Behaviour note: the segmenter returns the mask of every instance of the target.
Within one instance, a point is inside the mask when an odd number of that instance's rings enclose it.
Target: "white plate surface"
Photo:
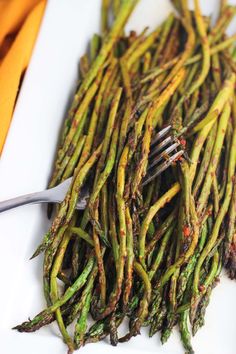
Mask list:
[[[30,66],[27,71],[16,107],[11,127],[0,162],[0,200],[45,188],[49,177],[61,124],[75,85],[78,69],[78,59],[84,52],[93,33],[99,31],[100,0],[49,0],[46,12]],[[49,226],[45,213],[45,206],[36,205],[22,207],[0,215],[0,268],[1,272],[0,283],[0,353],[5,354],[52,354],[64,354],[66,349],[60,338],[56,326],[52,325],[32,334],[21,334],[11,330],[13,326],[35,315],[45,306],[42,290],[42,257],[29,261],[30,256],[40,241],[42,236]],[[235,354],[236,350],[236,284],[222,275],[221,282],[213,292],[207,312],[205,325],[193,340],[193,344],[196,354]],[[108,352],[129,354],[140,353],[180,354],[184,352],[176,330],[166,345],[161,346],[158,335],[150,339],[144,330],[143,335],[135,338],[128,343],[112,348],[105,342],[86,346],[81,353],[101,353]],[[161,22],[170,11],[171,7],[168,0],[141,0],[129,22],[128,29],[142,30],[147,25],[153,28]],[[204,13],[208,14],[217,11],[218,0],[201,0]],[[231,31],[236,32],[235,22],[231,26]],[[230,2],[236,4],[236,0]]]

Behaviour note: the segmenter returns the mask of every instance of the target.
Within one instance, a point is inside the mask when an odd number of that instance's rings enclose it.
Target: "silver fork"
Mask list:
[[[157,133],[152,140],[147,171],[147,173],[143,180],[142,185],[146,185],[159,175],[181,157],[185,153],[178,139],[174,138],[169,134],[171,130],[171,126],[169,125]],[[28,204],[47,203],[60,203],[63,201],[67,191],[72,181],[72,176],[55,187],[42,191],[21,196],[0,202],[0,212],[1,212],[20,206]],[[89,195],[89,191],[88,186],[85,185],[79,198],[76,208],[80,210],[85,209]]]
[[[155,135],[151,143],[151,147],[149,157],[147,172],[142,183],[143,186],[149,183],[179,159],[185,152],[182,145],[178,139],[169,134],[172,128],[170,124],[164,128]],[[164,140],[160,140],[164,138]]]
[[[4,211],[9,210],[13,208],[28,204],[51,203],[61,203],[64,199],[70,185],[72,181],[72,176],[55,187],[38,192],[28,194],[14,198],[0,202],[0,213]],[[77,204],[76,208],[80,210],[85,209],[89,195],[88,187],[87,189],[86,186],[82,190],[82,192]]]

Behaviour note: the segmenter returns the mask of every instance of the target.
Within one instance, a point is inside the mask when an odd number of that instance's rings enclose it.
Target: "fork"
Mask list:
[[[175,162],[184,154],[184,150],[179,140],[170,135],[171,125],[164,128],[155,135],[151,143],[148,165],[147,169],[147,173],[142,182],[142,185],[145,186],[164,171]],[[0,212],[1,212],[20,206],[28,204],[47,203],[61,203],[64,199],[73,178],[70,177],[55,187],[42,191],[21,196],[0,202]],[[89,189],[87,185],[85,185],[77,203],[76,209],[81,210],[85,209],[86,207],[89,196]]]

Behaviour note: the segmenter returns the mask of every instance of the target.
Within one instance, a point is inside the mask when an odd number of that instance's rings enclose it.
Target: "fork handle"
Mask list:
[[[0,202],[0,213],[6,211],[23,205],[30,204],[45,203],[50,201],[48,196],[46,195],[44,191],[40,192],[32,193],[25,195],[21,196],[4,201]]]

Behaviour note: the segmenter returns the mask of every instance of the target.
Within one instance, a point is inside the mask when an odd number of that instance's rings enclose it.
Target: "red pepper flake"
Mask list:
[[[230,248],[230,252],[233,253],[236,251],[236,244],[235,243],[231,243]]]
[[[205,291],[205,286],[203,285],[199,285],[199,291],[201,292]]]
[[[120,230],[120,237],[124,237],[125,235],[125,234],[124,230]]]
[[[220,68],[216,67],[214,67],[212,68],[214,72],[218,72],[219,73],[220,72]]]
[[[182,162],[184,160],[182,156],[178,156],[178,158],[177,156],[173,162],[177,162],[178,161]]]
[[[182,146],[185,147],[186,145],[186,140],[182,138],[179,140],[179,141]]]
[[[208,216],[211,216],[212,214],[212,209],[209,209],[207,213]]]
[[[73,128],[77,128],[78,124],[78,122],[77,122],[74,120],[73,119],[72,126]]]
[[[183,231],[184,237],[189,237],[191,232],[190,228],[189,227],[185,225],[183,228]]]

